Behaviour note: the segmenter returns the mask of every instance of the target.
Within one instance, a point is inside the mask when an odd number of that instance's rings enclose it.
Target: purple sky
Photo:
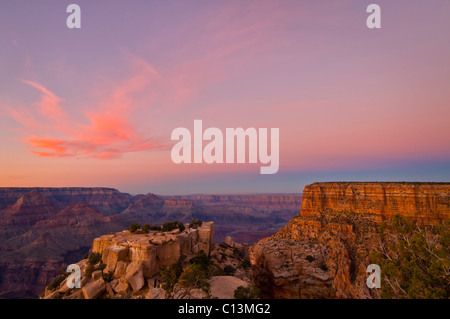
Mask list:
[[[0,3],[0,144],[0,186],[107,186],[134,193],[184,194],[189,193],[298,192],[308,183],[328,180],[449,181],[450,177],[450,2],[446,0],[416,1],[299,1],[135,1],[6,1]],[[259,175],[260,164],[229,165],[221,164],[173,164],[170,155],[172,130],[178,127],[193,129],[194,119],[201,119],[205,128],[252,127],[280,128],[280,169],[276,175]],[[368,29],[366,8],[372,2],[381,6],[382,29]],[[81,29],[68,29],[66,8],[71,2],[81,6]]]

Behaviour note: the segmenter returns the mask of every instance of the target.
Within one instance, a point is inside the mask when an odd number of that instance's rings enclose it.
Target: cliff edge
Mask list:
[[[366,269],[370,262],[369,254],[379,242],[377,227],[384,221],[389,220],[396,215],[410,217],[420,225],[436,225],[450,217],[450,183],[436,183],[330,182],[307,185],[304,190],[302,207],[300,213],[274,235],[258,242],[251,248],[251,260],[253,268],[253,279],[262,290],[263,297],[270,298],[379,298],[379,291],[366,287]]]

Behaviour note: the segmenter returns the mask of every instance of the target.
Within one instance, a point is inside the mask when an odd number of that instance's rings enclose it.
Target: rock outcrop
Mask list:
[[[190,229],[186,223],[185,230],[176,229],[170,232],[154,231],[142,234],[131,233],[127,230],[98,237],[93,240],[92,253],[100,255],[103,268],[86,275],[87,260],[83,260],[77,263],[84,274],[81,280],[81,295],[79,288],[64,290],[66,285],[64,280],[56,290],[46,289],[43,298],[54,298],[62,295],[66,298],[77,298],[94,299],[103,297],[114,298],[124,297],[143,298],[148,294],[151,289],[160,289],[160,285],[155,284],[160,282],[160,272],[179,262],[181,256],[185,256],[184,260],[188,261],[202,251],[209,256],[214,232],[214,222],[203,222],[201,226]],[[155,290],[150,293],[155,295]]]
[[[102,236],[93,240],[92,252],[101,254],[107,270],[111,272],[124,272],[120,268],[126,267],[126,275],[131,278],[141,270],[143,275],[147,280],[160,272],[161,269],[165,269],[178,262],[180,256],[184,255],[188,260],[199,253],[202,249],[209,256],[214,230],[214,223],[210,222],[204,222],[201,226],[195,229],[191,228],[187,228],[181,232],[177,229],[170,232],[164,232],[152,231],[148,234],[132,234],[128,231]],[[122,261],[127,266],[117,264]]]
[[[366,268],[370,263],[369,253],[378,242],[377,226],[384,220],[390,219],[396,214],[413,218],[420,224],[435,224],[450,217],[450,184],[445,183],[316,183],[306,186],[303,193],[303,201],[300,213],[274,235],[258,242],[251,250],[254,280],[261,287],[264,297],[274,298],[379,298],[377,290],[366,287]]]

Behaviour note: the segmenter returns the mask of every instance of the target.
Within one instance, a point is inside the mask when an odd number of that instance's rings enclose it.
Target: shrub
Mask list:
[[[137,230],[141,228],[141,225],[138,223],[133,223],[129,226],[128,230],[132,233],[135,233]]]
[[[191,264],[186,268],[180,276],[179,281],[180,286],[184,288],[191,289],[198,288],[207,291],[209,287],[208,281],[209,277],[208,271],[203,268],[200,264]]]
[[[313,262],[315,259],[313,256],[309,255],[308,256],[307,255],[305,259],[309,262]]]
[[[64,275],[60,275],[52,280],[48,286],[47,286],[49,290],[54,291],[62,282],[65,278],[65,276]]]
[[[202,221],[198,219],[194,218],[191,222],[190,221],[189,228],[191,228],[195,229],[202,225]]]
[[[102,262],[100,262],[98,269],[103,271],[106,267],[106,266],[107,265]]]
[[[327,270],[328,272],[328,267],[324,264],[323,263],[320,267],[320,269],[326,272]]]
[[[89,264],[88,264],[85,270],[84,275],[88,277],[90,277],[92,274],[94,270],[95,269],[93,265]]]
[[[148,232],[149,234],[150,229],[150,225],[146,224],[145,223],[142,227],[142,232],[147,234]]]
[[[237,299],[248,299],[248,288],[247,288],[243,286],[239,286],[235,289],[234,294],[234,298]]]
[[[229,265],[228,265],[224,267],[224,273],[227,275],[235,275],[233,274],[237,271],[236,270],[233,266]]]
[[[261,294],[261,290],[252,283],[247,287],[241,286],[237,287],[235,291],[234,292],[234,298],[237,299],[259,299]]]
[[[88,260],[88,264],[90,265],[94,265],[98,263],[100,260],[101,262],[101,254],[99,253],[91,253],[89,256]]]
[[[251,268],[251,263],[249,259],[245,259],[241,262],[240,266],[245,269],[249,268],[250,266]]]
[[[379,227],[380,241],[378,246],[371,254],[371,261],[380,266],[382,273],[381,298],[434,299],[448,299],[450,295],[449,281],[450,257],[450,220],[448,219],[436,226],[420,226],[410,219],[396,215],[389,221],[384,223]]]
[[[114,277],[114,273],[110,272],[106,273],[103,273],[102,275],[103,281],[104,279],[107,283],[108,282],[112,281]]]
[[[203,269],[206,271],[210,265],[210,260],[203,250],[201,250],[196,257],[193,257],[190,261],[189,260],[190,264],[194,264],[198,265]]]
[[[166,292],[168,298],[171,298],[174,286],[177,283],[180,276],[183,271],[183,269],[182,264],[186,257],[185,255],[182,255],[177,263],[174,264],[170,267],[160,272],[161,280],[163,284],[162,287]]]
[[[167,231],[171,231],[178,228],[181,231],[183,231],[185,228],[184,224],[176,220],[173,221],[164,223],[162,226],[162,231],[166,232]]]

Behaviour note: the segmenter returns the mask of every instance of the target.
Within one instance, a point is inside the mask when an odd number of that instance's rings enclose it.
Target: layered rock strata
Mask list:
[[[264,297],[273,298],[377,298],[379,293],[376,289],[369,289],[366,285],[366,268],[370,263],[369,253],[378,243],[377,227],[383,220],[387,220],[397,214],[415,219],[421,225],[437,224],[450,217],[450,184],[446,183],[337,183],[316,183],[306,186],[303,193],[303,201],[300,213],[274,235],[255,244],[251,253],[254,279],[262,289]]]

